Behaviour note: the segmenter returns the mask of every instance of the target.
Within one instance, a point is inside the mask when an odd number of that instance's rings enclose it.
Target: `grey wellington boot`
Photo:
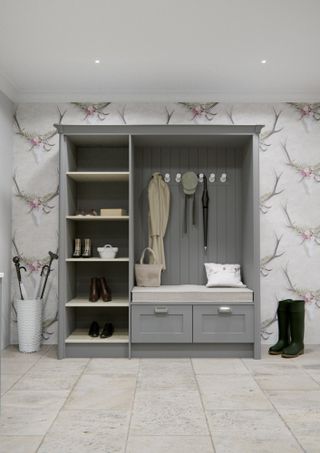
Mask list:
[[[305,304],[304,300],[294,300],[289,306],[289,320],[291,336],[291,342],[289,346],[284,349],[282,353],[282,357],[287,358],[293,358],[298,356],[304,353],[304,332],[305,324],[304,326],[305,318]]]
[[[273,355],[277,355],[281,354],[284,349],[288,346],[290,342],[289,331],[289,306],[292,302],[291,298],[286,300],[279,301],[277,312],[278,322],[278,341],[276,344],[269,348],[269,354]]]

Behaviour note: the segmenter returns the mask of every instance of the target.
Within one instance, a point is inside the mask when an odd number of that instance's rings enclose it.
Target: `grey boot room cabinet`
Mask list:
[[[153,126],[57,125],[60,136],[59,299],[59,357],[249,357],[260,358],[259,185],[259,134],[262,126],[174,125]],[[170,198],[170,214],[165,239],[166,269],[162,274],[162,285],[158,288],[139,288],[135,286],[134,265],[139,259],[142,251],[148,244],[148,184],[154,171],[169,176]],[[175,176],[186,171],[212,176],[209,185],[208,249],[204,251],[201,201],[202,186],[200,181],[195,197],[195,224],[188,218],[188,232],[184,233],[184,193]],[[245,288],[206,288],[205,262],[240,264]],[[111,302],[89,302],[90,278],[105,276],[114,294]],[[101,327],[108,321],[115,325],[115,333],[107,339],[89,337],[88,330],[92,321],[97,321]],[[73,258],[74,238],[91,238],[93,255],[89,258]],[[80,209],[88,212],[103,208],[122,208],[126,215],[108,217],[76,214]],[[101,259],[96,248],[110,244],[120,249],[115,259]]]

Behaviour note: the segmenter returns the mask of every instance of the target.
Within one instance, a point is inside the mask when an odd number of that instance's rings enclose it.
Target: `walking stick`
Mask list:
[[[20,266],[20,260],[19,256],[15,256],[13,259],[13,262],[15,266],[18,282],[20,294],[21,300],[24,300],[21,284],[22,284],[21,271],[22,268],[25,272],[26,270],[27,269],[23,266]]]
[[[48,278],[51,271],[52,271],[51,267],[53,260],[58,259],[58,255],[50,251],[49,252],[50,260],[48,265],[44,265],[42,268],[41,272],[40,277],[46,272],[43,286],[40,297],[40,299],[43,299],[47,283]]]
[[[207,250],[208,228],[208,215],[209,197],[207,187],[207,178],[204,174],[203,185],[202,203],[203,213],[203,222],[204,242],[204,247],[205,253]]]

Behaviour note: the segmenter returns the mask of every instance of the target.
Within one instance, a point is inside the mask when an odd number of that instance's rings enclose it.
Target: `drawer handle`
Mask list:
[[[231,307],[226,306],[222,306],[218,308],[218,312],[222,314],[232,314],[232,310]]]
[[[156,315],[157,314],[167,314],[168,312],[168,307],[155,307],[154,311]]]

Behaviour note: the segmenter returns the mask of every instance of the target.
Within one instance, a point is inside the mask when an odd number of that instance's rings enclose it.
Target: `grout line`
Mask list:
[[[31,372],[30,371],[42,358],[51,348],[49,348],[47,352],[39,357],[38,360],[37,360],[22,374],[20,376],[17,381],[8,388],[4,393],[0,395],[0,400],[10,391],[14,388],[13,387],[21,381],[21,379],[25,377],[27,373]],[[3,367],[1,367],[1,374],[4,375],[11,376],[3,371]],[[5,357],[1,356],[0,359],[5,359]],[[12,373],[11,375],[17,375],[13,373]]]
[[[69,391],[69,393],[67,397],[64,402],[64,403],[58,411],[54,419],[50,425],[46,432],[43,436],[41,441],[35,453],[37,453],[42,445],[45,438],[50,431],[55,422],[60,414],[60,413],[64,408],[72,393],[75,387],[78,383],[80,379],[83,375],[89,364],[91,360],[90,358],[82,371],[78,377],[75,381],[73,385]]]
[[[140,373],[141,359],[139,358],[138,366],[138,370],[136,376],[136,383],[130,411],[129,415],[129,419],[127,435],[126,437],[125,448],[124,452],[126,453],[127,451],[128,442],[131,428],[132,423],[133,411],[135,400],[137,390],[138,380]]]
[[[245,363],[244,364],[250,373],[256,384],[266,398],[272,406],[275,412],[276,413],[277,413],[279,417],[287,428],[290,433],[300,447],[303,452],[307,452],[306,451],[303,447],[293,431],[292,431],[290,427],[277,409],[273,402],[272,401],[269,397],[265,390],[259,385],[259,382],[257,382],[254,375],[252,374],[251,374],[250,370]],[[280,376],[279,376],[280,378],[282,377]]]
[[[207,412],[206,412],[202,396],[199,384],[196,373],[194,368],[192,359],[190,358],[191,365],[195,379],[196,384],[200,399],[200,400],[204,414],[209,435],[210,437],[211,444],[213,449],[213,452],[215,453],[216,451],[214,444],[213,437],[210,428],[209,422],[207,416]]]

